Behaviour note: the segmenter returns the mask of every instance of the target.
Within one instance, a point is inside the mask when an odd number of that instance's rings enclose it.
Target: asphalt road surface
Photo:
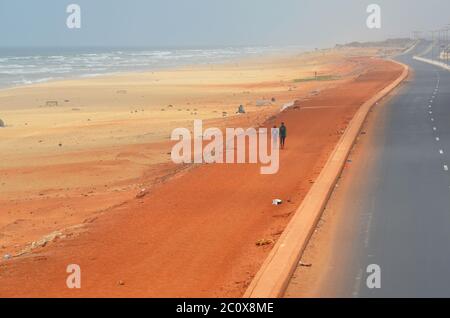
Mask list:
[[[349,162],[348,176],[343,176],[348,184],[339,195],[345,199],[339,206],[339,213],[345,213],[344,221],[333,236],[335,249],[327,262],[327,270],[321,274],[320,296],[333,297],[450,297],[450,80],[450,72],[412,59],[412,55],[422,53],[430,43],[420,43],[412,53],[396,58],[411,67],[413,75],[383,108],[383,114],[376,117],[370,132],[371,136],[363,138],[361,148],[366,159]],[[369,288],[367,284],[367,269],[370,264],[379,265],[381,288]],[[297,297],[295,284],[305,284],[300,277],[297,282],[294,277],[287,292],[288,297]],[[302,286],[302,291],[309,286]]]

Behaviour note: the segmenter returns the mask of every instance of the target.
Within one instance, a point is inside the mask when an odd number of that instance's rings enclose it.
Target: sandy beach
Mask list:
[[[218,65],[196,66],[154,72],[126,74],[48,83],[0,91],[0,117],[7,126],[0,130],[0,206],[0,254],[14,257],[0,262],[0,296],[60,296],[211,297],[219,296],[234,297],[242,294],[316,177],[352,116],[361,104],[398,77],[401,69],[393,63],[373,58],[374,50],[359,51],[342,49],[300,54],[295,56],[262,58]],[[203,119],[208,127],[269,127],[284,120],[290,128],[289,147],[282,153],[280,173],[273,176],[260,176],[258,166],[242,165],[174,165],[170,159],[170,132],[177,127],[191,128],[193,119]],[[73,263],[80,264],[86,276],[82,290],[75,291],[65,288],[65,266]],[[280,196],[287,204],[273,208],[270,200]],[[296,106],[280,114],[282,105],[295,101]],[[244,105],[247,114],[235,114],[239,105]],[[262,239],[269,244],[256,246]],[[144,188],[146,195],[136,197]]]
[[[202,119],[211,125],[222,127],[248,127],[261,124],[270,116],[277,113],[283,104],[306,96],[315,90],[335,85],[339,81],[294,83],[294,79],[311,77],[314,73],[348,75],[357,64],[343,62],[341,54],[305,55],[296,57],[245,61],[241,63],[210,66],[202,66],[150,73],[128,74],[90,79],[55,82],[0,91],[0,110],[7,127],[1,130],[0,188],[3,211],[0,221],[3,250],[12,253],[18,252],[25,244],[36,240],[41,236],[71,225],[79,224],[92,213],[110,207],[134,196],[141,188],[170,173],[170,145],[168,141],[171,131],[178,126],[191,128],[193,119]],[[245,106],[247,114],[238,117],[235,113],[240,103]],[[256,106],[257,100],[270,100],[276,98],[274,103],[261,107]]]

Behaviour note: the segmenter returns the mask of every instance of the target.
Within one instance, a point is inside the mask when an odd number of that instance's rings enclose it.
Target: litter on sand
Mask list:
[[[301,262],[300,261],[299,266],[304,267],[312,267],[312,264],[308,263],[305,263]]]
[[[258,246],[264,246],[273,244],[275,242],[271,239],[262,239],[256,242],[257,247]]]
[[[276,205],[280,205],[284,202],[280,199],[274,199],[272,202],[273,205],[278,206]]]
[[[142,188],[140,192],[136,194],[136,198],[139,198],[137,199],[145,197],[149,192],[148,190],[144,188],[143,190]]]
[[[265,106],[270,106],[272,104],[271,100],[261,99],[262,100],[257,100],[256,102],[256,106],[260,107]]]
[[[292,102],[287,103],[282,106],[280,110],[280,112],[282,112],[289,108],[293,107],[295,104],[296,103],[292,101]]]
[[[46,101],[46,106],[51,107],[58,106],[58,101],[50,100],[51,101]]]
[[[245,109],[243,105],[240,105],[237,112],[239,114],[244,114],[246,113]]]

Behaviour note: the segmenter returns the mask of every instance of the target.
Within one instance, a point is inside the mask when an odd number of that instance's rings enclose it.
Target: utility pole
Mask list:
[[[448,66],[449,64],[449,55],[448,57],[449,52],[449,48],[450,42],[449,44],[450,37],[449,39],[450,24],[447,24],[446,27],[445,31],[446,35],[445,51],[446,63]]]
[[[431,47],[432,45],[431,50],[431,59],[434,60],[434,35],[435,31],[430,31],[431,33]]]
[[[437,40],[437,44],[439,47],[439,31],[435,30],[430,32],[432,33],[432,59],[434,62],[435,52],[435,43]],[[436,32],[438,36],[436,39]]]
[[[448,27],[446,26],[444,30],[444,50],[443,48],[444,55],[444,59],[447,66],[448,64]]]
[[[448,63],[447,49],[448,43],[448,26],[445,27],[439,31],[440,36],[439,37],[439,60],[444,60],[447,65]],[[442,55],[442,54],[444,54],[443,58]]]
[[[443,50],[444,54],[444,59],[447,66],[448,64],[448,54],[447,50],[448,44],[448,28],[447,26],[444,30],[444,42],[443,46],[444,46]]]

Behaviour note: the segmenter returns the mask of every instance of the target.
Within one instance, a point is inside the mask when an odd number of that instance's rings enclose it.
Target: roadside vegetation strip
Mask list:
[[[353,145],[372,106],[386,96],[406,79],[409,73],[409,68],[405,65],[392,60],[403,67],[403,73],[398,78],[362,105],[353,118],[325,165],[316,181],[308,193],[283,233],[249,286],[243,297],[248,298],[277,298],[282,297],[292,276],[313,233],[331,195],[344,166]]]
[[[319,75],[317,76],[304,78],[294,79],[293,82],[296,83],[306,82],[317,81],[332,81],[339,80],[340,78],[339,76],[329,75]]]
[[[450,71],[450,66],[443,62],[441,62],[425,58],[418,56],[414,56],[413,59],[419,61],[433,65],[437,66]]]

